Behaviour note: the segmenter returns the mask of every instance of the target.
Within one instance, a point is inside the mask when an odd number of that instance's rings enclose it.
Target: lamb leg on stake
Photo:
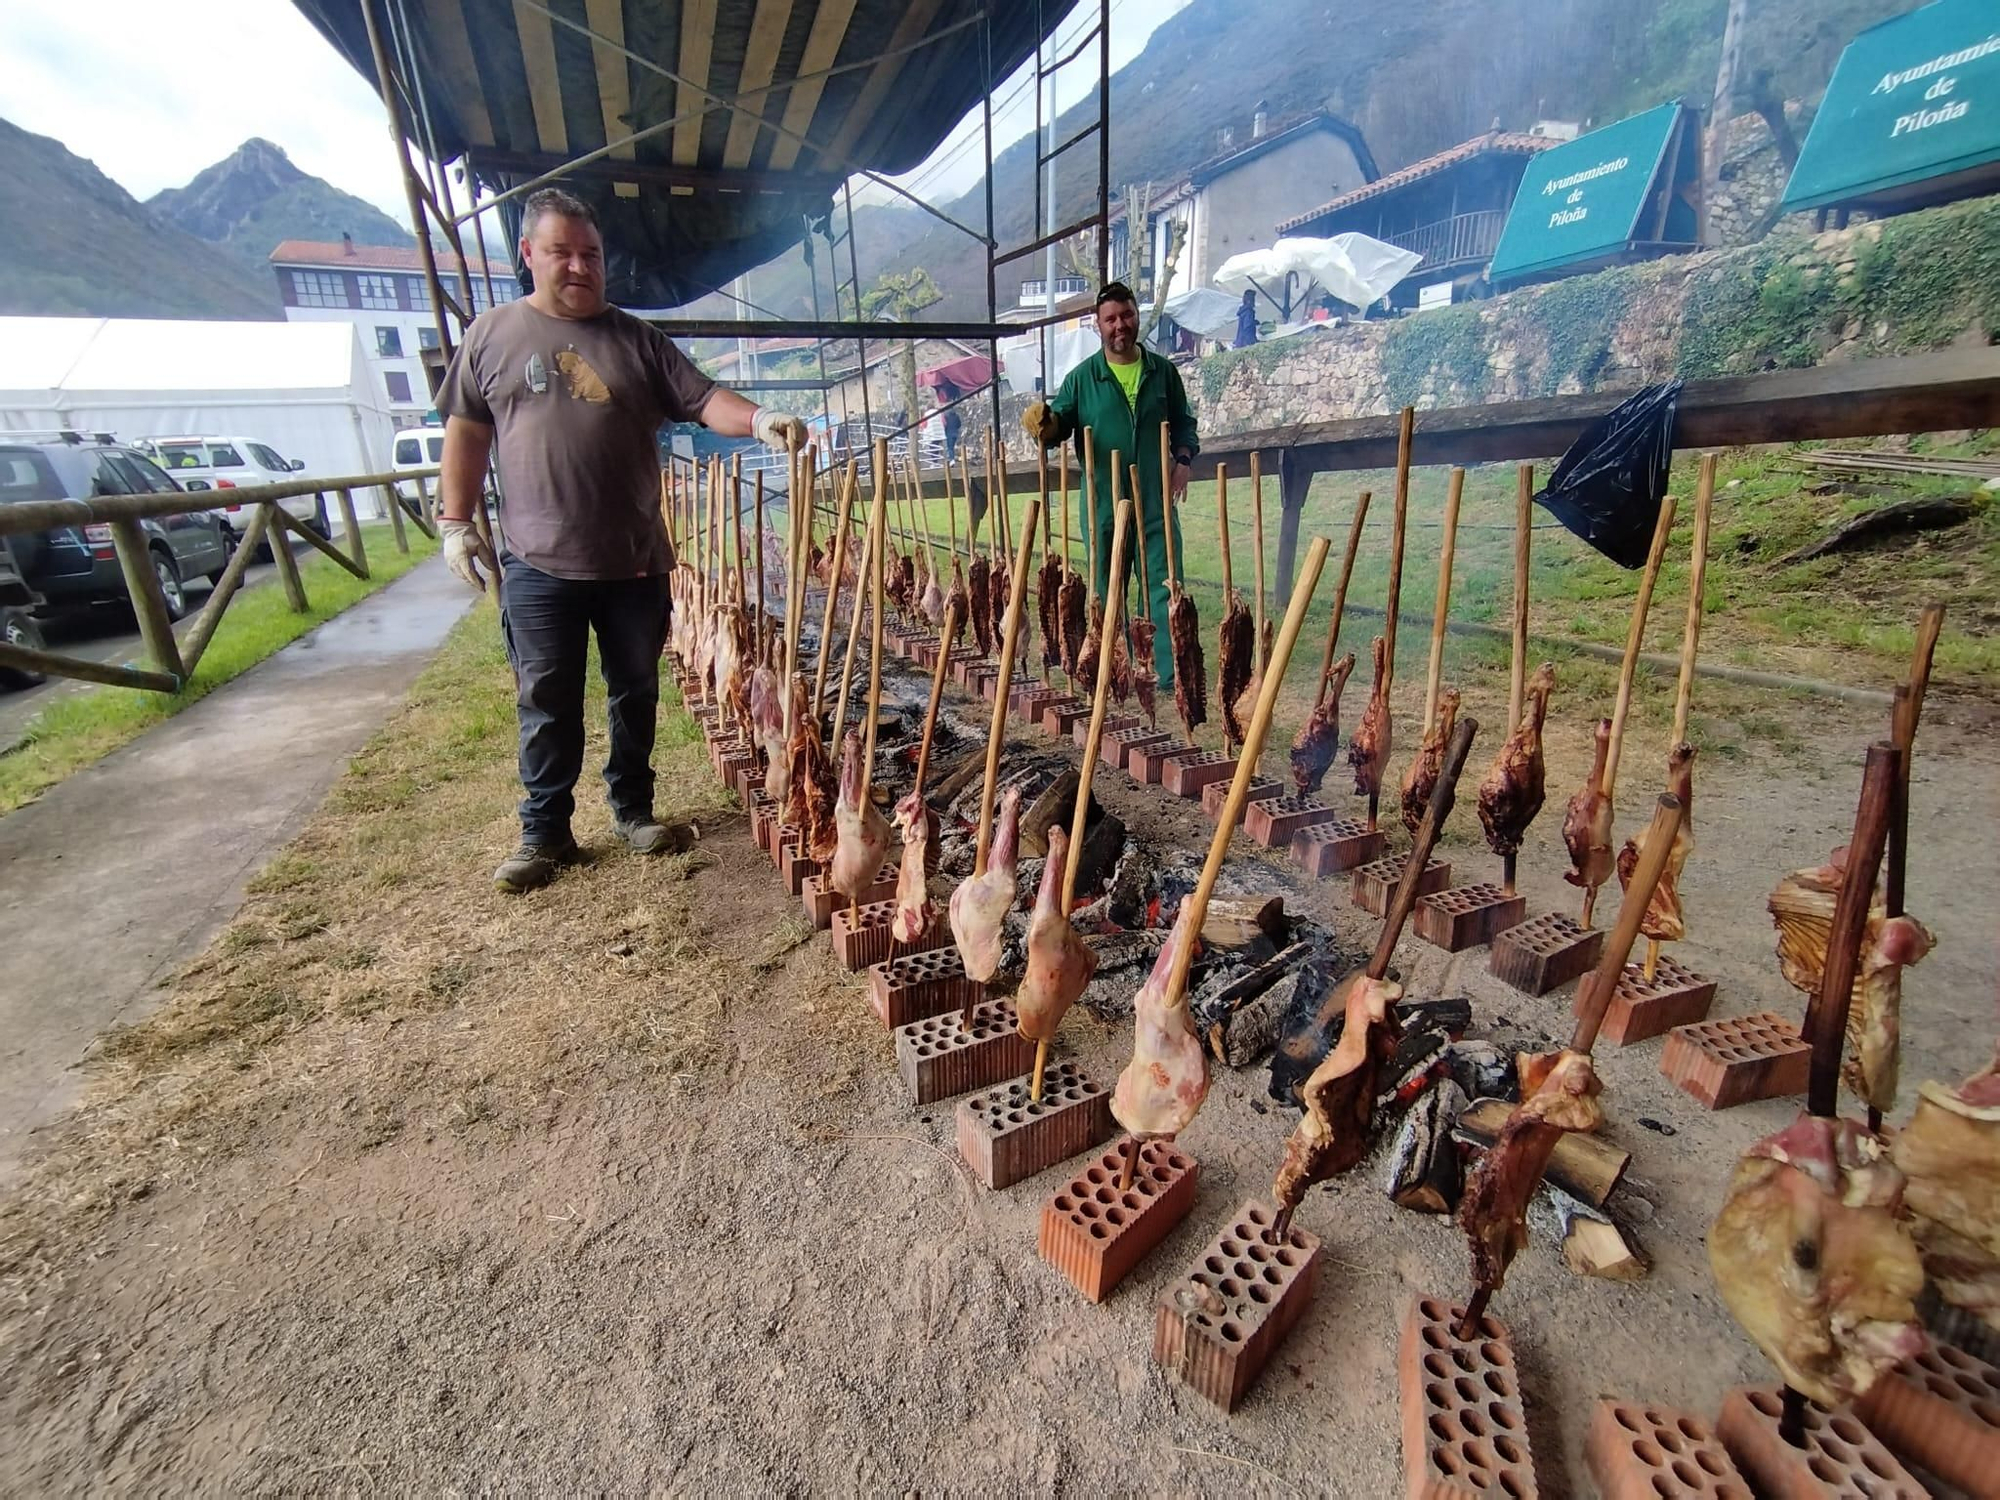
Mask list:
[[[1355,665],[1355,655],[1350,651],[1333,664],[1320,701],[1309,714],[1293,743],[1290,754],[1291,776],[1299,797],[1313,796],[1319,791],[1325,776],[1340,751],[1339,719],[1340,697]]]
[[[1436,713],[1430,729],[1424,736],[1406,772],[1401,792],[1402,820],[1407,831],[1414,834],[1428,806],[1431,791],[1442,768],[1444,750],[1459,709],[1460,695],[1456,688],[1446,687],[1440,691]]]
[[[1545,804],[1546,780],[1542,736],[1555,676],[1553,663],[1543,662],[1525,687],[1526,707],[1477,790],[1477,810],[1489,847],[1503,858],[1507,872],[1506,887],[1511,893],[1515,860],[1527,830]]]

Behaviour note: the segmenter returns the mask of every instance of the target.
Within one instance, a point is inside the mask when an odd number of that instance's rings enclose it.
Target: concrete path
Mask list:
[[[78,1084],[74,1066],[105,1026],[141,1015],[156,1001],[158,980],[202,949],[239,906],[245,884],[306,821],[346,762],[397,705],[449,630],[477,598],[433,558],[165,723],[0,822],[0,1181],[16,1173],[30,1131],[68,1104]]]

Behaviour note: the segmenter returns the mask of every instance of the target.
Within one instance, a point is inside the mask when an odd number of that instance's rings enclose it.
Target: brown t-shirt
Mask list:
[[[544,315],[524,299],[492,309],[475,319],[445,376],[436,401],[439,412],[492,425],[496,430],[496,460],[503,493],[502,530],[509,550],[537,569],[564,579],[610,579],[665,574],[674,562],[661,514],[657,430],[666,422],[696,420],[715,387],[665,334],[618,308],[584,321]]]

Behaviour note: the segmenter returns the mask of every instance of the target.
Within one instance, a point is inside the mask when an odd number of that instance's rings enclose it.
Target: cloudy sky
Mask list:
[[[0,114],[24,129],[57,138],[142,200],[166,187],[179,186],[254,135],[274,141],[303,169],[375,204],[401,222],[405,217],[404,199],[375,93],[285,0],[0,0],[6,43],[0,47]],[[950,196],[975,181],[981,161],[977,110],[909,180],[928,194]],[[1113,68],[1135,56],[1155,27],[1189,0],[1113,0]],[[1032,94],[1006,86],[996,92],[1014,103],[996,122],[996,147],[1033,126]],[[1061,103],[1072,102],[1082,83],[1064,82]]]

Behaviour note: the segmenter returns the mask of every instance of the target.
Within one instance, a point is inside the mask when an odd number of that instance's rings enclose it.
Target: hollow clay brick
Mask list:
[[[1045,706],[1039,722],[1044,731],[1056,738],[1065,738],[1071,736],[1075,724],[1088,718],[1092,706],[1075,699],[1056,699]]]
[[[1015,1079],[1032,1069],[1036,1045],[1020,1035],[1012,1001],[981,1001],[972,1006],[972,1025],[965,1027],[961,1008],[899,1026],[894,1037],[898,1069],[915,1105],[924,1105]]]
[[[1364,819],[1343,818],[1332,822],[1308,827],[1295,834],[1290,845],[1293,858],[1309,876],[1322,879],[1369,863],[1381,857],[1386,835],[1379,829],[1370,831]]]
[[[1701,1417],[1675,1409],[1601,1398],[1596,1402],[1586,1438],[1586,1461],[1603,1500],[1755,1500],[1720,1441]]]
[[[1589,972],[1597,964],[1605,937],[1601,929],[1585,929],[1569,915],[1551,912],[1531,918],[1504,931],[1493,940],[1489,971],[1513,988],[1538,997]]]
[[[1211,822],[1219,820],[1232,788],[1233,776],[1230,780],[1213,782],[1202,789],[1202,805],[1204,816]],[[1261,800],[1283,796],[1283,787],[1276,781],[1261,777],[1253,777],[1244,804],[1245,809]]]
[[[1244,1204],[1194,1261],[1188,1272],[1166,1288],[1157,1304],[1153,1348],[1154,1363],[1224,1411],[1233,1411],[1313,1298],[1321,1249],[1320,1239],[1294,1225],[1281,1243],[1275,1235],[1276,1206],[1267,1200],[1254,1199]]]
[[[1736,1388],[1725,1397],[1717,1425],[1718,1435],[1742,1474],[1761,1496],[1782,1500],[1926,1500],[1928,1493],[1850,1411],[1829,1413],[1812,1403],[1806,1403],[1804,1447],[1793,1447],[1780,1433],[1781,1396],[1777,1387]]]
[[[1021,681],[1010,696],[1010,711],[1032,723],[1039,724],[1042,712],[1050,703],[1060,700],[1064,696],[1058,689],[1030,680]]]
[[[1427,1297],[1416,1300],[1403,1326],[1399,1352],[1399,1377],[1407,1496],[1412,1500],[1464,1500],[1468,1497],[1507,1497],[1511,1500],[1530,1500],[1538,1494],[1515,1360],[1505,1325],[1489,1313],[1483,1315],[1472,1339],[1459,1339],[1457,1331],[1465,1307]]]
[[[1102,1143],[1112,1132],[1110,1093],[1070,1060],[1050,1063],[1045,1072],[1041,1101],[1029,1100],[1030,1081],[1026,1076],[969,1097],[956,1107],[956,1132],[959,1151],[978,1179],[989,1188],[1002,1189]]]
[[[967,670],[966,683],[967,689],[989,703],[997,695],[998,669],[995,664],[981,662]]]
[[[802,839],[802,834],[798,825],[779,823],[775,829],[769,851],[774,865],[782,875],[787,851],[796,851]]]
[[[1384,916],[1408,861],[1401,857],[1383,857],[1361,865],[1353,870],[1351,900],[1353,905],[1378,917]],[[1421,897],[1449,888],[1452,870],[1449,860],[1429,859],[1419,877],[1417,895]]]
[[[946,922],[935,922],[924,936],[909,944],[896,942],[891,926],[896,904],[890,900],[861,906],[854,912],[843,906],[835,909],[829,929],[836,959],[848,972],[856,972],[906,954],[929,951],[950,946],[953,940]]]
[[[1143,727],[1145,721],[1134,715],[1109,712],[1102,725],[1102,735],[1107,737],[1122,731]],[[1087,715],[1071,726],[1071,738],[1077,747],[1082,748],[1088,739],[1089,720]]]
[[[1742,1103],[1803,1093],[1807,1084],[1810,1050],[1793,1022],[1774,1012],[1761,1012],[1739,1017],[1715,1019],[1684,1025],[1670,1032],[1661,1056],[1661,1073],[1710,1110],[1726,1109]]]
[[[1600,1030],[1600,1039],[1622,1046],[1665,1034],[1677,1027],[1707,1019],[1717,988],[1716,982],[1689,971],[1671,957],[1660,956],[1653,981],[1645,980],[1642,967],[1632,963],[1625,968],[1615,987]]]
[[[1164,770],[1162,784],[1168,792],[1176,796],[1197,798],[1208,785],[1232,780],[1237,766],[1236,758],[1217,751],[1202,751],[1197,755],[1168,764]]]
[[[781,876],[789,894],[796,898],[802,896],[806,880],[811,876],[820,873],[823,868],[822,863],[803,853],[801,841],[796,839],[784,847],[779,867]]]
[[[1254,800],[1247,806],[1244,821],[1245,832],[1252,841],[1265,848],[1289,847],[1295,835],[1306,829],[1342,821],[1342,816],[1317,798],[1287,794]]]
[[[1062,1273],[1091,1303],[1101,1303],[1122,1280],[1193,1209],[1199,1168],[1194,1160],[1169,1143],[1155,1140],[1142,1143],[1130,1187],[1119,1188],[1127,1146],[1120,1141],[1057,1191],[1043,1207],[1039,1223],[1038,1254]]]
[[[768,854],[771,849],[772,835],[777,825],[775,800],[761,790],[755,790],[748,799],[752,823],[753,837],[758,848]]]
[[[1105,734],[1100,741],[1100,758],[1108,765],[1116,769],[1129,770],[1133,768],[1135,754],[1148,748],[1164,748],[1173,744],[1173,735],[1153,729],[1141,724]]]
[[[1167,743],[1138,751],[1127,764],[1128,773],[1143,784],[1161,785],[1168,765],[1199,757],[1203,752],[1198,747],[1175,743],[1170,739]]]
[[[823,930],[829,927],[834,909],[848,904],[847,899],[827,887],[828,873],[823,871],[807,877],[801,895],[805,911],[815,930]],[[860,894],[860,903],[865,904],[895,900],[899,867],[885,864],[878,872],[874,882]]]
[[[1526,897],[1518,893],[1509,896],[1497,884],[1478,883],[1435,892],[1418,900],[1413,916],[1413,927],[1418,937],[1452,953],[1491,942],[1498,934],[1519,924],[1526,915]]]
[[[870,1006],[883,1024],[893,1030],[935,1016],[960,1013],[984,999],[984,986],[968,977],[955,946],[948,945],[886,960],[868,967]]]
[[[2000,1370],[1949,1344],[1936,1343],[1880,1378],[1853,1408],[1872,1434],[1900,1458],[1975,1496],[2000,1495]]]

